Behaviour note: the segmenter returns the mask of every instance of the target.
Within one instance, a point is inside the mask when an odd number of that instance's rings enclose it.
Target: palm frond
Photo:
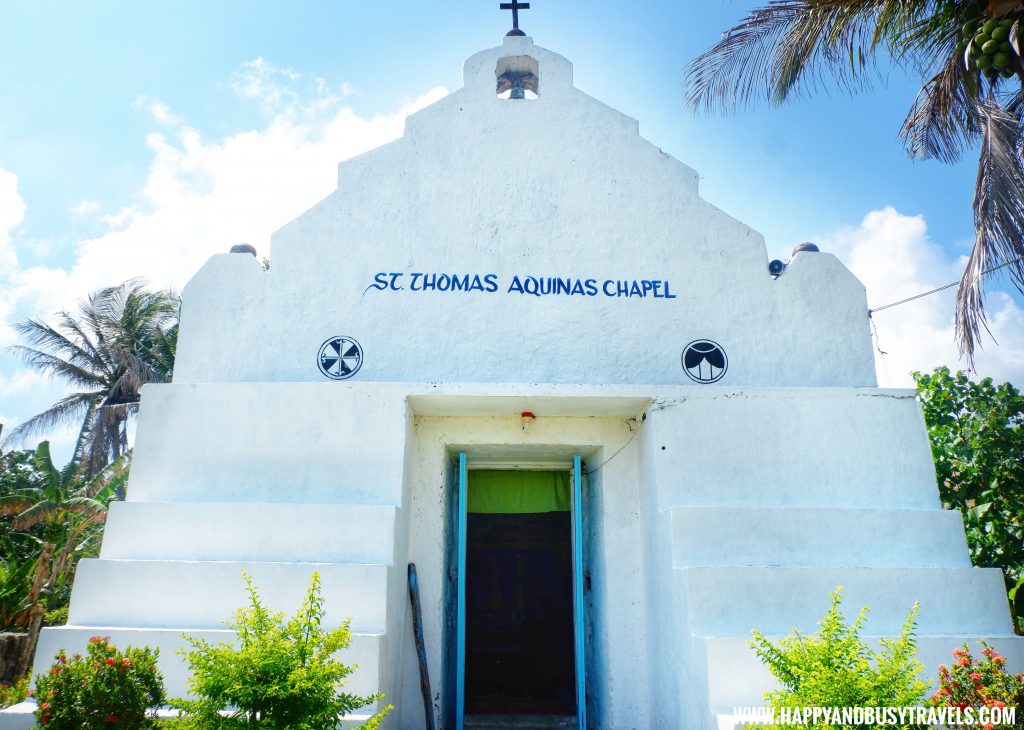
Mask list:
[[[899,0],[775,0],[752,10],[743,21],[727,32],[715,46],[691,62],[686,74],[687,102],[690,108],[706,112],[732,111],[758,98],[772,105],[780,104],[806,87],[816,88],[825,82],[825,73],[842,89],[855,92],[871,84],[864,72],[876,67],[878,49],[892,45],[917,22],[920,9]]]
[[[16,331],[25,338],[34,349],[48,352],[77,367],[87,370],[95,368],[98,363],[96,356],[86,337],[84,341],[82,337],[76,330],[77,324],[69,313],[63,311],[57,314],[60,324],[58,328],[40,320],[30,319],[14,324]]]
[[[102,392],[90,392],[86,393],[72,393],[59,400],[47,410],[17,425],[4,439],[2,444],[6,446],[24,442],[31,435],[47,432],[53,428],[76,422],[81,419],[83,414],[88,412],[90,404],[95,402],[102,397]]]
[[[9,346],[8,351],[12,353],[26,365],[49,375],[67,381],[70,385],[89,388],[104,385],[105,373],[80,367],[74,363],[63,359],[56,355],[20,345]]]
[[[973,368],[973,357],[982,329],[989,332],[984,309],[984,284],[987,272],[998,267],[1008,272],[1018,289],[1024,290],[1024,222],[1024,170],[1021,165],[1021,117],[989,97],[978,102],[978,114],[981,121],[982,139],[975,193],[974,210],[976,240],[958,289],[956,318],[956,337],[962,354],[967,357],[969,365]]]
[[[956,161],[961,155],[964,148],[976,144],[981,134],[981,121],[978,114],[976,101],[980,82],[976,70],[969,71],[965,66],[963,58],[954,53],[940,71],[923,86],[903,125],[900,134],[905,143],[908,155],[913,158],[922,159],[934,158],[949,163]]]

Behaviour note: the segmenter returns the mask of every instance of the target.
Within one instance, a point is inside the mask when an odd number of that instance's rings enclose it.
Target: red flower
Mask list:
[[[48,723],[52,717],[48,714],[44,714],[40,719],[40,724],[44,725]]]
[[[983,649],[982,654],[987,657],[991,657],[993,653],[993,649],[987,646]]]
[[[992,660],[995,664],[1000,665],[1004,664],[1006,660],[1005,657],[998,655],[993,655]]]
[[[60,673],[61,668],[57,666],[54,666],[51,670],[51,675],[56,675]]]
[[[980,682],[982,679],[982,675],[976,672],[974,672],[969,675],[970,679],[976,682]]]
[[[118,720],[117,716],[111,712],[105,719],[106,722],[112,724],[117,722]]]
[[[126,658],[122,659],[122,664],[127,667],[132,665],[130,664],[132,664],[130,659]]]
[[[48,702],[44,702],[40,704],[40,708],[41,710],[45,710],[49,708],[50,707],[50,703]]]
[[[967,655],[967,651],[961,648],[955,648],[952,652],[953,657],[958,657],[962,656]]]
[[[63,664],[67,662],[66,655],[62,654],[58,656],[58,661]]]
[[[105,661],[107,665],[114,665],[116,664],[116,660],[112,658],[107,658]]]
[[[965,667],[970,666],[971,662],[969,658],[967,657],[961,657],[958,661],[959,664]]]

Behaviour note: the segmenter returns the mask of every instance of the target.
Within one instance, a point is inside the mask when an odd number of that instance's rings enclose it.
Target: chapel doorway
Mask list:
[[[577,457],[572,469],[466,469],[465,455],[460,455],[459,515],[460,605],[460,695],[457,727],[517,727],[523,721],[540,723],[529,727],[584,727],[582,569],[580,462]]]

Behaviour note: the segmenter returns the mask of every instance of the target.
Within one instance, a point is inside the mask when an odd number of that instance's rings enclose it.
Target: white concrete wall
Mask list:
[[[119,631],[165,643],[173,633],[215,630],[244,599],[240,571],[249,570],[270,606],[293,611],[313,567],[322,573],[330,624],[351,616],[355,631],[374,638],[359,651],[375,653],[358,685],[378,687],[397,708],[392,727],[418,727],[423,714],[406,587],[407,562],[418,564],[434,711],[441,716],[445,693],[446,585],[453,576],[447,551],[454,455],[465,449],[472,464],[570,463],[574,452],[587,461],[585,529],[587,533],[588,702],[595,727],[711,727],[712,713],[757,696],[771,686],[750,654],[732,650],[754,627],[771,634],[813,630],[835,586],[844,586],[850,613],[867,604],[874,634],[895,633],[914,600],[922,602],[919,635],[933,658],[971,636],[1014,645],[1000,576],[995,571],[970,569],[958,516],[941,511],[919,408],[908,392],[873,389],[546,385],[327,383],[179,384],[147,387],[128,502],[113,507],[100,559],[82,562],[72,597],[70,627],[62,634],[48,630],[45,643]],[[538,416],[525,432],[519,414],[527,409]],[[271,439],[266,424],[284,424]]]
[[[503,44],[466,61],[464,88],[408,118],[405,137],[340,165],[338,190],[273,236],[270,272],[263,272],[251,256],[223,254],[212,258],[185,289],[174,382],[320,381],[316,355],[322,342],[335,335],[353,336],[364,348],[364,363],[354,378],[362,381],[616,383],[689,384],[680,362],[683,347],[695,339],[710,338],[726,349],[730,367],[721,384],[751,386],[871,386],[875,381],[864,288],[831,254],[799,254],[780,278],[772,281],[762,237],[698,197],[696,173],[639,136],[637,122],[573,88],[571,63],[525,38],[506,38]],[[515,276],[590,278],[600,290],[606,280],[666,280],[675,298],[586,296],[535,296],[507,291]],[[540,64],[540,98],[514,102],[495,98],[495,65],[506,55],[532,55]],[[412,273],[493,276],[498,291],[413,292]],[[386,291],[373,288],[376,274],[385,274]]]
[[[128,500],[154,502],[163,501],[399,505],[402,487],[405,409],[403,390],[394,388],[356,389],[345,383],[314,383],[272,387],[254,383],[222,383],[215,386],[145,386],[128,493]]]

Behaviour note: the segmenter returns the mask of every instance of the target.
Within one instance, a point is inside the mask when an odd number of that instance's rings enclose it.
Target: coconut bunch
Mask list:
[[[999,77],[1009,78],[1024,70],[1021,60],[1021,49],[1024,45],[1024,30],[1019,17],[1013,16],[997,18],[987,18],[983,16],[969,21],[963,24],[961,39],[957,45],[957,52],[964,56],[965,66],[969,69],[976,68],[982,72],[990,82],[995,82]]]

